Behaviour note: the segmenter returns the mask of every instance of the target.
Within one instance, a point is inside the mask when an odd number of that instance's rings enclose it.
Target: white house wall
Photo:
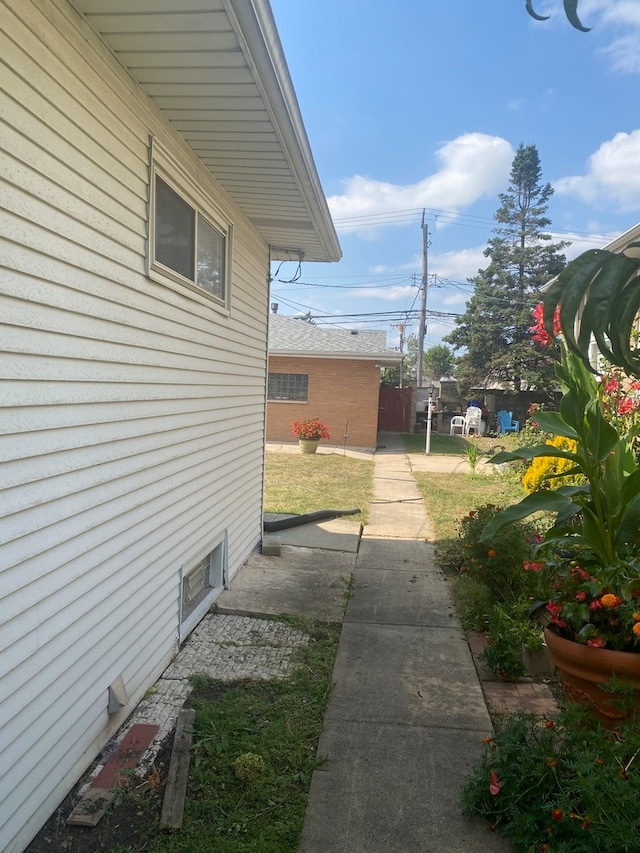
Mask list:
[[[61,1],[11,0],[0,6],[0,348],[0,434],[0,851],[20,852],[176,652],[179,626],[179,574],[181,566],[226,529],[230,574],[237,570],[260,540],[268,253],[262,240],[76,13]],[[150,135],[165,144],[234,225],[230,314],[177,284],[173,289],[154,282],[145,275]],[[107,716],[107,687],[122,673],[131,701],[121,715]]]

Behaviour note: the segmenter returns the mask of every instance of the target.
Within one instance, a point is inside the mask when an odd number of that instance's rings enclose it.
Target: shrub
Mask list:
[[[531,602],[523,601],[506,607],[502,605],[495,605],[490,612],[487,629],[488,644],[482,656],[487,665],[496,675],[506,680],[516,680],[525,674],[522,653],[523,644],[530,649],[541,649],[543,645],[542,629],[538,624],[530,621],[528,617]]]
[[[461,794],[463,810],[468,816],[482,816],[511,839],[519,851],[557,851],[563,853],[617,853],[639,851],[637,805],[640,794],[640,768],[636,765],[640,751],[640,728],[635,720],[626,724],[616,733],[605,731],[595,717],[585,708],[571,705],[554,718],[543,721],[531,714],[517,713],[498,723],[495,737],[486,739],[486,749],[480,763],[466,783]]]
[[[530,493],[545,488],[555,489],[565,485],[573,485],[586,482],[584,477],[567,474],[576,467],[571,459],[559,457],[541,456],[533,459],[522,477],[522,484],[526,491]],[[558,435],[544,443],[570,453],[576,453],[577,445],[574,440]]]
[[[452,595],[461,624],[464,630],[483,632],[487,629],[489,617],[493,604],[489,591],[485,585],[464,574],[454,580],[452,587]]]
[[[485,586],[493,603],[511,603],[525,600],[538,593],[539,580],[536,572],[525,572],[522,565],[531,557],[532,544],[538,542],[538,534],[531,523],[516,523],[502,529],[488,541],[480,541],[489,522],[501,512],[501,508],[489,503],[471,511],[461,522],[460,534],[463,544],[463,564],[460,570],[473,580]]]

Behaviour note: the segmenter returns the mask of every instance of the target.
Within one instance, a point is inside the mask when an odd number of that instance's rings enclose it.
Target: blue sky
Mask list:
[[[569,259],[588,248],[599,247],[640,221],[640,0],[580,0],[579,13],[590,33],[577,32],[565,19],[561,0],[534,0],[535,11],[552,17],[537,23],[526,13],[524,0],[400,0],[395,4],[378,0],[270,0],[318,170],[340,238],[344,258],[337,264],[304,263],[297,283],[283,283],[295,275],[296,265],[288,262],[278,268],[271,299],[285,315],[310,311],[319,321],[386,331],[389,346],[398,347],[397,323],[419,304],[423,208],[430,232],[428,309],[426,347],[439,343],[455,322],[444,314],[462,313],[471,291],[466,279],[487,263],[482,253],[490,236],[499,193],[506,190],[513,154],[520,143],[537,145],[545,180],[556,189],[549,209],[554,237],[573,241],[566,253]],[[409,320],[405,334],[418,333],[418,319]]]

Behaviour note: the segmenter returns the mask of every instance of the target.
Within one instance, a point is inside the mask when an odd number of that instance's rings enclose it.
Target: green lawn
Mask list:
[[[435,433],[431,433],[430,453],[436,455],[465,455],[465,450],[469,445],[471,440],[458,435],[452,436]],[[426,437],[424,433],[418,434],[405,433],[401,436],[406,453],[425,453]],[[483,450],[489,448],[490,439],[474,439]]]
[[[265,511],[272,513],[291,513],[300,514],[323,509],[346,509],[359,508],[363,515],[354,517],[364,523],[372,494],[373,474],[373,462],[339,455],[317,454],[309,455],[286,453],[266,453],[265,501]]]
[[[502,506],[517,502],[525,495],[524,491],[520,484],[500,476],[486,477],[474,476],[470,473],[454,473],[450,474],[413,472],[415,479],[424,500],[427,512],[434,525],[437,540],[444,542],[456,539],[460,519],[471,510],[485,503],[492,503]]]

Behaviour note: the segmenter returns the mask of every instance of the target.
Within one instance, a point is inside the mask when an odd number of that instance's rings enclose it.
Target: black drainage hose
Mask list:
[[[347,510],[322,510],[271,521],[263,521],[263,528],[264,532],[274,532],[292,527],[323,520],[335,518],[348,515],[354,515],[360,513],[360,509],[356,508]]]

